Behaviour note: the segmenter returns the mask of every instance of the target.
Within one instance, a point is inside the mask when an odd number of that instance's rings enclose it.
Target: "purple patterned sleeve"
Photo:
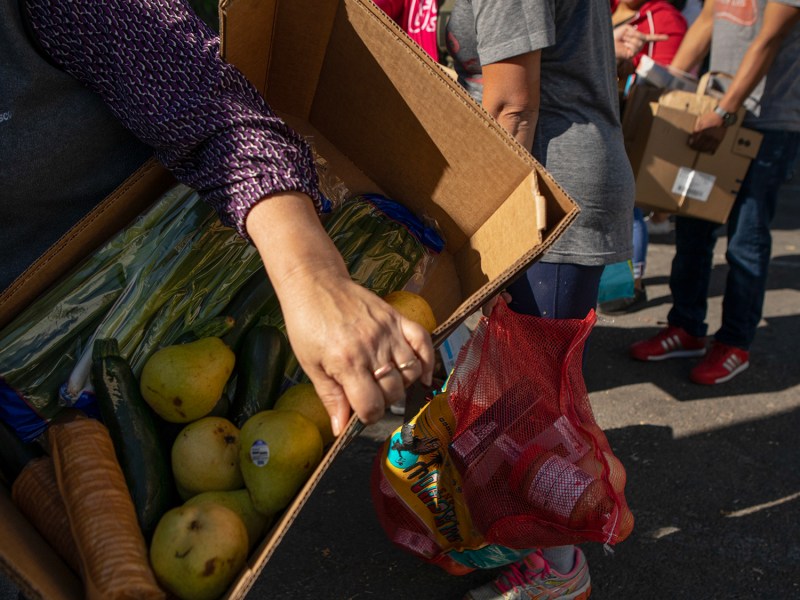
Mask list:
[[[219,38],[180,0],[27,0],[32,25],[43,48],[57,64],[103,97],[117,118],[141,140],[154,148],[156,157],[181,181],[198,190],[218,211],[223,222],[247,237],[244,222],[250,208],[265,196],[282,191],[299,191],[309,195],[319,209],[321,202],[313,156],[306,142],[273,113],[260,96],[239,71],[219,57]]]

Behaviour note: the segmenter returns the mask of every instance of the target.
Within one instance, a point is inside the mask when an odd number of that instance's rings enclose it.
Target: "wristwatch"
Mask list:
[[[722,118],[724,127],[729,127],[733,125],[737,122],[737,114],[728,112],[723,109],[719,105],[714,108],[715,113]]]

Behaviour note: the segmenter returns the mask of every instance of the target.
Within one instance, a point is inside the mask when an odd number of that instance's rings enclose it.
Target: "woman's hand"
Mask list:
[[[375,294],[353,282],[340,255],[320,223],[309,198],[299,193],[285,193],[267,198],[252,208],[247,219],[247,230],[261,255],[280,302],[290,343],[301,366],[311,380],[331,417],[334,434],[339,435],[348,420],[351,406],[363,423],[374,423],[383,416],[388,405],[404,397],[406,387],[418,379],[430,385],[434,363],[434,352],[429,334],[423,327],[403,317]]]
[[[353,282],[350,278],[328,272],[316,273],[297,273],[286,285],[287,296],[282,301],[283,312],[291,345],[304,371],[310,378],[332,418],[336,434],[346,422],[351,406],[363,423],[374,423],[384,415],[387,406],[405,397],[405,388],[419,378],[426,384],[431,383],[434,361],[434,355],[429,334],[422,326],[403,317],[375,294]]]

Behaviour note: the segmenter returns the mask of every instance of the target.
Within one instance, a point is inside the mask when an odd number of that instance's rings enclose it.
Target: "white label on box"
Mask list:
[[[708,200],[714,185],[716,176],[684,167],[680,167],[672,188],[672,193],[681,196],[704,202]]]

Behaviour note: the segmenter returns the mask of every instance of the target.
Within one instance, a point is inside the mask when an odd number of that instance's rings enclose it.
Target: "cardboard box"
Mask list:
[[[223,0],[220,11],[224,57],[243,71],[280,115],[311,140],[316,150],[352,193],[381,192],[399,201],[419,215],[436,219],[447,243],[421,292],[431,304],[440,324],[433,337],[438,342],[544,252],[577,215],[579,209],[544,169],[386,16],[369,0]],[[0,295],[0,327],[6,324],[60,276],[144,210],[174,182],[162,168],[152,162],[144,166]],[[76,600],[82,597],[82,585],[12,504],[7,487],[0,484],[0,565],[30,599]],[[224,598],[237,599],[245,596],[332,461],[359,429],[355,419],[327,452],[316,471],[252,556]]]
[[[699,218],[721,223],[726,223],[731,208],[752,160],[757,154],[762,136],[758,133],[740,126],[746,109],[740,109],[738,124],[727,129],[725,136],[716,152],[712,154],[697,152],[686,144],[698,116],[713,109],[717,105],[718,97],[704,92],[706,88],[701,82],[697,92],[674,90],[666,91],[650,85],[634,85],[627,101],[623,121],[626,148],[636,179],[636,204],[645,208]]]
[[[542,167],[492,119],[460,86],[389,18],[369,2],[298,0],[290,2],[261,2],[257,0],[228,0],[222,2],[221,25],[224,58],[241,69],[282,117],[310,140],[354,192],[381,191],[416,213],[435,219],[443,231],[447,247],[422,293],[429,299],[440,326],[435,335],[440,339],[540,254],[577,214],[577,207]],[[546,205],[535,207],[531,193],[538,186]]]

